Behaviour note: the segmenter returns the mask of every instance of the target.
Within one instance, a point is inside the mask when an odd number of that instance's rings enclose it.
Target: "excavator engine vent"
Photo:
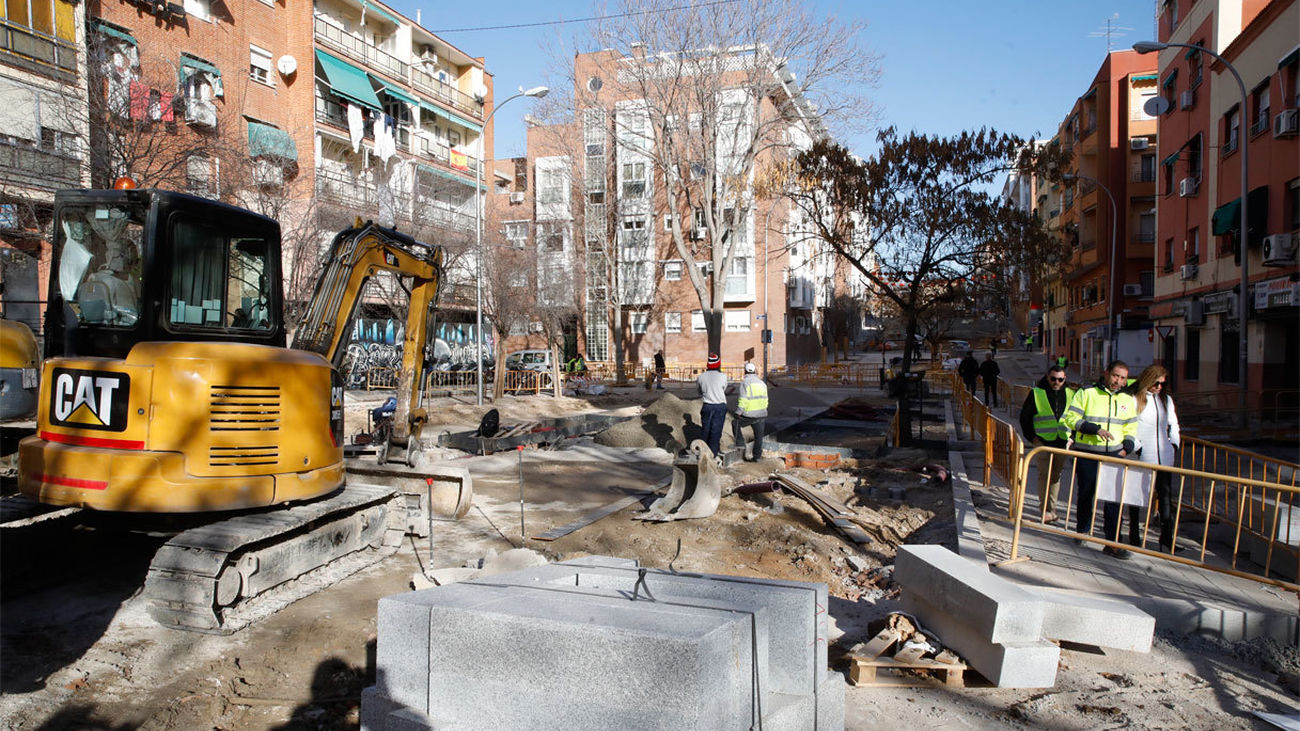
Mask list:
[[[212,386],[210,394],[210,430],[214,432],[235,431],[278,431],[280,423],[280,386]]]

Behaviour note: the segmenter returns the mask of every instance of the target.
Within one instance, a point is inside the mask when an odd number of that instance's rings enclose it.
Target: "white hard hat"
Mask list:
[[[756,366],[751,362],[747,362],[744,367],[745,373],[756,373]]]

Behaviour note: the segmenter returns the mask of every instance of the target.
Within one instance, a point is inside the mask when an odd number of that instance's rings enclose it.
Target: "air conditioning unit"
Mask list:
[[[1186,325],[1197,326],[1204,325],[1205,320],[1203,303],[1198,300],[1189,302],[1184,318]]]
[[[1184,110],[1191,109],[1195,104],[1196,99],[1194,90],[1186,90],[1180,94],[1179,101],[1180,109]]]
[[[187,100],[185,111],[185,121],[193,126],[212,127],[217,127],[217,115],[215,106],[212,102],[195,98]]]
[[[1197,178],[1184,178],[1179,181],[1179,197],[1190,197],[1197,194],[1199,182]]]
[[[1179,273],[1180,280],[1190,280],[1196,278],[1198,270],[1197,264],[1186,264],[1181,266]]]
[[[706,229],[702,227],[697,228],[693,227],[690,232],[690,238],[697,241],[706,239],[707,233]]]
[[[1130,140],[1131,150],[1145,150],[1149,148],[1150,144],[1150,139],[1143,137],[1138,138],[1134,138]]]
[[[253,180],[257,185],[265,187],[276,186],[281,186],[284,182],[284,169],[280,166],[265,160],[256,160],[253,170]]]
[[[518,203],[523,203],[525,200],[525,193],[521,192],[512,192],[509,199],[511,204]]]
[[[1276,138],[1280,137],[1293,136],[1300,132],[1300,109],[1291,108],[1278,111],[1273,121],[1273,136]]]
[[[1285,233],[1266,236],[1263,241],[1262,257],[1264,266],[1289,266],[1297,263],[1297,248],[1300,248],[1300,234]]]
[[[429,45],[424,45],[420,47],[419,58],[424,63],[437,66],[439,59],[433,47]]]
[[[1141,284],[1123,284],[1123,296],[1142,296],[1142,288]]]

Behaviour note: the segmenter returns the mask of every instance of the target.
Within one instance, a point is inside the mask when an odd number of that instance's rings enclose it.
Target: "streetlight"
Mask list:
[[[496,104],[484,120],[482,130],[478,138],[478,164],[476,174],[475,200],[476,256],[476,377],[477,405],[483,405],[483,334],[482,301],[483,259],[482,242],[482,206],[485,201],[479,198],[482,187],[483,169],[485,165],[484,154],[484,137],[492,118],[499,109],[511,100],[524,96],[542,98],[548,94],[549,88],[545,86],[539,86],[524,90],[521,86],[519,92]],[[505,364],[498,364],[499,368]]]
[[[1117,356],[1117,325],[1115,315],[1115,278],[1117,250],[1117,208],[1115,200],[1110,190],[1098,180],[1090,176],[1077,173],[1067,173],[1062,175],[1062,181],[1069,183],[1079,179],[1090,180],[1105,192],[1110,202],[1112,212],[1111,221],[1111,243],[1110,247],[1107,301],[1108,305],[1108,322],[1109,356],[1106,361],[1114,360]]]
[[[1240,274],[1238,308],[1239,332],[1239,405],[1243,429],[1250,423],[1247,408],[1248,374],[1248,340],[1247,319],[1249,302],[1248,297],[1248,246],[1249,240],[1247,219],[1248,177],[1248,142],[1244,127],[1249,101],[1244,83],[1239,73],[1231,63],[1220,55],[1202,46],[1181,43],[1148,41],[1141,41],[1133,45],[1133,50],[1140,54],[1161,51],[1174,46],[1197,50],[1222,62],[1231,73],[1238,85],[1241,96],[1241,104],[1239,110],[1238,139],[1241,158],[1241,185],[1239,234],[1240,256]]]

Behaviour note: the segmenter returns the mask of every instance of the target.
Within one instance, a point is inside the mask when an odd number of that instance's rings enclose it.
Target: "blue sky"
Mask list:
[[[863,44],[882,56],[882,78],[871,94],[880,108],[880,124],[944,135],[986,126],[1023,135],[1050,135],[1098,70],[1107,50],[1106,38],[1089,35],[1105,29],[1107,20],[1126,29],[1111,42],[1117,50],[1154,37],[1153,20],[1156,0],[1103,0],[1099,2],[1070,2],[1059,0],[935,0],[905,3],[872,1],[813,3],[817,13],[864,19],[869,23],[862,37]],[[561,34],[568,39],[581,38],[585,25],[573,22],[565,25],[438,33],[443,38],[472,56],[483,56],[494,77],[498,100],[517,89],[547,82],[552,57],[545,49]],[[487,2],[456,4],[453,12],[440,12],[440,5],[418,0],[392,0],[388,4],[413,20],[420,8],[423,26],[433,31],[577,19],[600,14],[591,0],[552,0],[543,3]],[[497,158],[524,154],[524,117],[532,100],[519,99],[495,116]],[[840,140],[861,155],[873,152],[873,133],[864,133]],[[568,40],[569,48],[593,50],[580,40]]]

